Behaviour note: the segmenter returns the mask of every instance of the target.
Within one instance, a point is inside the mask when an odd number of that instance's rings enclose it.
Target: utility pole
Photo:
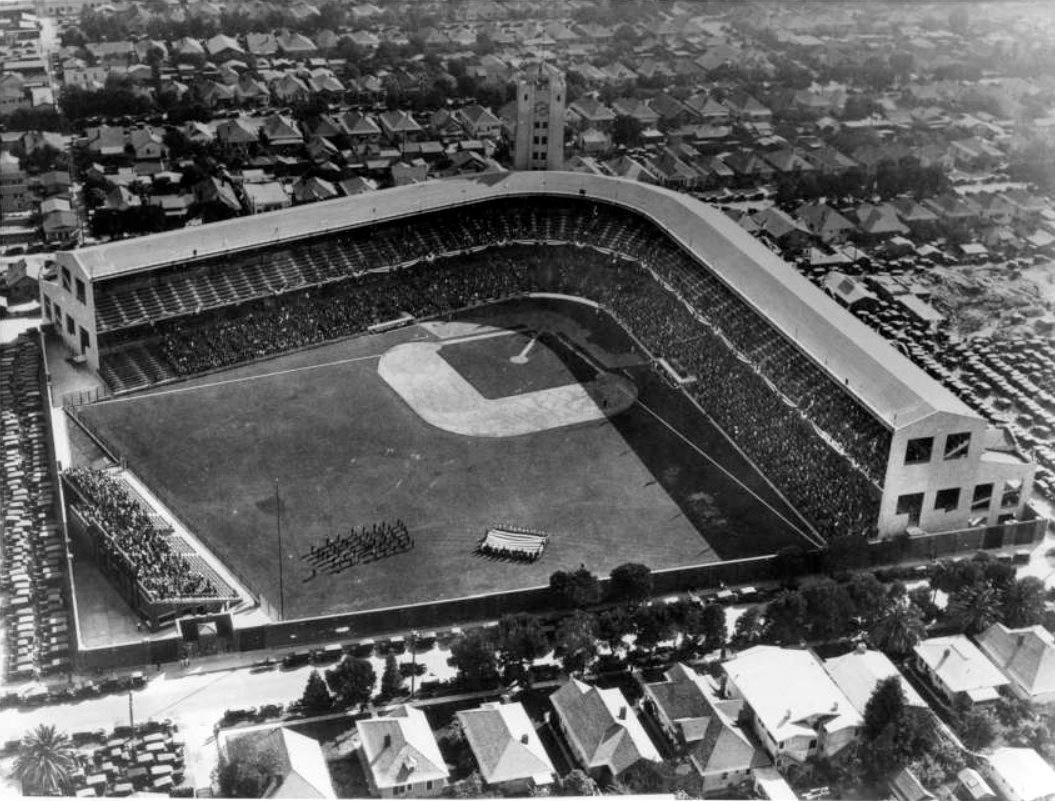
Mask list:
[[[280,621],[284,621],[284,552],[282,545],[281,512],[281,501],[279,489],[279,482],[277,478],[274,480],[275,488],[275,511],[279,574],[279,617]]]
[[[132,690],[130,687],[128,693],[128,701],[129,717],[131,733],[131,740],[134,746],[136,736],[134,718],[134,706]]]
[[[410,634],[410,645],[412,656],[411,688],[410,697],[413,698],[415,692],[416,676],[416,648],[418,637],[418,632],[413,630]]]

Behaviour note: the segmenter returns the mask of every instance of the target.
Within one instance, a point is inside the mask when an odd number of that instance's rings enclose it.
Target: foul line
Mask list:
[[[635,399],[634,404],[643,409],[697,453],[708,461],[786,524],[794,531],[817,547],[823,547],[824,543],[815,540],[798,526],[789,520],[785,516],[707,453],[664,419],[660,415],[639,399]]]
[[[181,387],[142,394],[112,397],[100,400],[91,405],[126,402],[154,398],[172,394],[182,393],[239,383],[334,366],[380,358],[383,353],[354,357],[323,363],[303,366],[276,371],[206,383],[187,387]]]

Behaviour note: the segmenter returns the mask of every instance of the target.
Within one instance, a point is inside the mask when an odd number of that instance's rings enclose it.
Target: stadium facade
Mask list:
[[[584,199],[644,218],[682,248],[705,271],[716,278],[863,408],[889,436],[876,529],[883,539],[914,531],[937,532],[1000,524],[1024,518],[1036,466],[1020,452],[1004,430],[996,428],[719,211],[683,194],[635,182],[569,172],[536,171],[492,174],[432,182],[56,254],[56,274],[41,282],[42,307],[69,350],[97,371],[108,348],[127,339],[130,331],[152,325],[165,317],[163,303],[155,307],[140,302],[115,317],[111,300],[126,286],[162,285],[167,277],[210,265],[220,271],[229,260],[393,221],[412,221],[416,216],[453,209],[485,209],[489,204],[527,199]],[[224,302],[211,296],[193,302],[189,313],[199,313]]]

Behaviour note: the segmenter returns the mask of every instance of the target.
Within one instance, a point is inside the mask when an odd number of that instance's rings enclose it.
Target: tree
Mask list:
[[[733,641],[737,646],[742,647],[755,643],[763,636],[763,606],[753,606],[745,610],[736,621],[734,628]]]
[[[806,572],[808,566],[806,553],[802,547],[797,545],[789,545],[778,550],[773,561],[773,566],[775,574],[783,583],[787,583]]]
[[[636,563],[625,563],[613,569],[610,574],[609,595],[613,601],[625,603],[629,608],[646,600],[651,596],[653,588],[653,580],[650,568],[642,564]]]
[[[364,659],[345,656],[341,662],[325,673],[326,681],[338,704],[345,707],[351,707],[355,705],[365,705],[373,694],[377,674],[370,662]]]
[[[980,707],[973,707],[961,716],[960,735],[964,745],[973,750],[978,750],[986,747],[992,743],[998,731],[998,725],[994,715],[990,710]]]
[[[1039,624],[1044,617],[1046,589],[1042,580],[1034,576],[1026,576],[1010,584],[1003,593],[1000,615],[1004,624],[1010,628],[1019,628]]]
[[[567,774],[560,782],[560,788],[563,795],[572,796],[596,796],[600,795],[600,791],[594,779],[580,769],[574,769]]]
[[[906,701],[900,677],[896,675],[881,680],[876,686],[868,700],[864,712],[864,720],[863,735],[866,742],[871,742],[877,739],[887,727],[899,725],[905,713]]]
[[[1001,594],[988,580],[965,586],[953,593],[949,600],[947,614],[950,620],[963,632],[969,634],[978,634],[1000,619],[1001,605]]]
[[[643,128],[642,123],[637,119],[633,117],[623,115],[619,115],[615,119],[612,125],[612,141],[617,145],[621,145],[627,147],[636,147],[640,145]]]
[[[261,798],[271,782],[273,777],[281,773],[282,759],[273,746],[263,740],[261,736],[251,734],[246,736],[229,739],[226,759],[218,771],[217,778],[222,797],[231,798]]]
[[[702,609],[700,617],[700,633],[703,637],[705,651],[710,652],[723,648],[727,640],[727,630],[725,610],[721,605],[713,603],[707,605]]]
[[[598,603],[601,598],[601,588],[598,579],[583,565],[573,572],[557,571],[550,576],[550,588],[558,605],[579,608],[584,608]]]
[[[544,655],[550,646],[539,622],[534,616],[528,614],[504,615],[499,621],[497,639],[499,659],[508,680],[523,680],[530,684],[530,678],[527,668],[534,660]]]
[[[624,638],[632,629],[632,622],[624,609],[619,606],[600,613],[597,619],[597,631],[599,639],[606,644],[613,653],[624,647]]]
[[[498,678],[497,659],[495,641],[489,630],[483,629],[473,629],[456,639],[452,645],[451,662],[457,668],[459,680],[469,689],[481,689],[493,686]]]
[[[25,792],[34,794],[67,795],[71,793],[69,778],[76,765],[73,747],[64,733],[59,733],[53,725],[41,724],[23,737],[14,766],[14,774],[22,782]]]
[[[584,671],[597,655],[597,622],[592,615],[580,610],[563,619],[557,629],[555,640],[555,653],[567,673],[578,673]]]
[[[309,676],[300,703],[305,712],[312,714],[319,714],[329,712],[333,708],[334,700],[326,684],[317,670],[313,670]]]
[[[911,652],[912,648],[921,640],[925,632],[925,627],[918,608],[906,599],[892,600],[869,631],[869,639],[876,648],[894,656],[904,656]]]
[[[865,628],[870,628],[882,613],[888,598],[888,588],[871,573],[858,573],[853,575],[846,585],[846,589],[852,602],[854,614]]]
[[[765,616],[765,636],[781,642],[797,642],[803,638],[806,630],[806,605],[802,595],[796,591],[783,590],[767,605]]]
[[[635,644],[639,647],[647,650],[651,659],[659,643],[673,636],[674,629],[670,614],[665,605],[650,605],[638,607],[633,616],[636,637]]]
[[[831,540],[828,545],[822,553],[822,563],[826,572],[833,574],[843,570],[849,570],[865,566],[868,562],[868,543],[865,537],[861,535],[845,535]]]
[[[908,593],[908,599],[919,609],[923,622],[928,623],[936,619],[940,613],[940,610],[934,602],[931,591],[925,584],[915,588]]]
[[[390,653],[386,655],[385,667],[381,679],[381,695],[386,698],[391,698],[398,694],[402,689],[403,679],[394,653]]]
[[[810,585],[801,592],[806,608],[806,622],[813,639],[828,641],[847,635],[851,629],[851,618],[854,612],[852,599],[845,585],[828,581]]]

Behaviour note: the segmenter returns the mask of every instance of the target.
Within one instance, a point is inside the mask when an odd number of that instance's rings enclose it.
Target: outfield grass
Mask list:
[[[310,616],[434,600],[546,584],[552,571],[585,565],[600,575],[631,559],[658,569],[768,552],[799,538],[777,517],[638,406],[610,420],[508,438],[467,438],[429,427],[377,376],[375,357],[394,344],[427,334],[418,327],[337,343],[186,382],[166,390],[84,408],[81,413],[127,458],[129,465],[213,550],[255,589],[277,602],[278,574],[273,495],[276,477],[282,492],[287,618]],[[551,301],[520,301],[481,309],[467,316],[479,321],[561,332],[607,363],[628,366],[646,404],[684,432],[787,517],[792,515],[762,480],[682,396],[656,379],[628,338],[609,318],[574,304]],[[406,522],[416,540],[414,550],[339,573],[309,579],[310,570],[299,556],[339,531],[397,517]],[[494,562],[473,554],[487,527],[501,521],[551,531],[551,543],[540,562],[528,564]]]

